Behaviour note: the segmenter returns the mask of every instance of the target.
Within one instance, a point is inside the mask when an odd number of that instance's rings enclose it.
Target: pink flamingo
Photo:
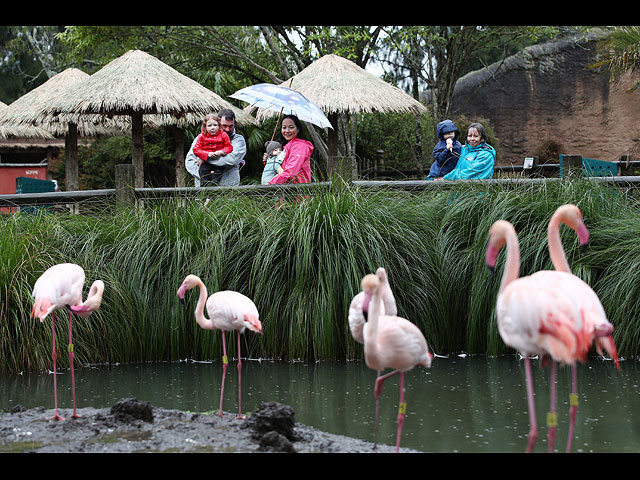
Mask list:
[[[572,204],[567,204],[559,207],[551,218],[548,227],[548,245],[551,259],[556,271],[572,274],[561,243],[560,232],[560,224],[564,223],[576,232],[582,249],[587,247],[589,240],[589,233],[584,223],[581,211],[578,207]],[[607,318],[600,302],[595,295],[587,284],[575,277],[576,289],[585,290],[584,298],[591,300],[584,305],[586,314],[582,318],[587,324],[598,354],[602,355],[604,350],[611,353],[611,357],[615,359],[617,368],[620,368],[616,347],[612,335],[614,328]],[[572,392],[570,396],[570,424],[566,452],[570,452],[571,448],[578,405],[577,382],[577,365],[574,361],[571,365],[572,371]],[[555,420],[555,392],[556,362],[552,360],[552,384],[550,418]],[[552,422],[549,431],[549,452],[553,451],[553,445],[555,440],[556,422]]]
[[[368,367],[380,372],[387,368],[394,368],[392,372],[377,377],[375,384],[375,396],[379,397],[383,382],[395,374],[400,374],[400,395],[396,449],[399,453],[401,434],[407,405],[404,401],[404,372],[408,371],[417,365],[422,365],[427,368],[431,367],[432,356],[428,350],[427,343],[422,333],[416,325],[401,317],[382,314],[381,281],[377,275],[369,274],[364,277],[361,284],[364,292],[363,311],[367,320],[363,330],[365,360]]]
[[[360,344],[364,344],[363,330],[366,320],[363,310],[363,304],[365,293],[361,290],[353,299],[350,305],[348,316],[349,327],[353,338]],[[397,315],[397,308],[394,296],[389,284],[385,268],[379,267],[376,274],[380,281],[380,286],[382,295],[383,309],[380,313],[393,316]],[[379,399],[380,391],[375,396],[375,417],[374,450],[377,448],[378,424],[379,412]],[[377,376],[380,377],[380,371],[377,371]]]
[[[32,294],[35,300],[31,314],[31,318],[39,318],[42,323],[50,313],[52,320],[52,336],[53,346],[52,350],[54,389],[54,404],[55,412],[52,420],[65,420],[58,413],[57,395],[56,364],[57,357],[55,327],[55,310],[69,308],[68,335],[68,351],[70,363],[72,383],[73,413],[72,418],[78,418],[76,407],[74,367],[74,355],[72,337],[72,311],[85,318],[100,307],[102,300],[104,288],[104,283],[100,280],[96,280],[91,286],[86,300],[82,303],[82,291],[85,280],[84,270],[76,264],[66,263],[54,265],[44,272],[35,283]]]
[[[573,364],[577,361],[586,361],[587,354],[594,340],[592,322],[586,319],[599,309],[604,313],[596,295],[582,280],[566,272],[558,271],[540,271],[528,276],[519,278],[520,258],[518,239],[514,228],[508,221],[498,220],[491,228],[486,257],[487,266],[493,270],[500,250],[506,245],[507,257],[496,304],[496,313],[499,332],[505,344],[519,351],[524,356],[530,424],[527,452],[531,452],[538,435],[533,394],[533,386],[529,356],[538,355],[542,358],[550,357],[554,361],[564,364]],[[617,352],[606,350],[615,356],[617,363]],[[610,344],[606,343],[605,349],[610,349]]]
[[[261,334],[262,328],[258,311],[253,301],[241,293],[233,291],[219,291],[207,298],[207,290],[200,278],[195,275],[188,275],[182,283],[177,292],[179,298],[184,299],[186,291],[198,286],[200,293],[195,312],[196,321],[201,328],[208,330],[213,330],[217,329],[221,331],[223,344],[223,373],[220,397],[219,416],[222,416],[222,407],[226,372],[228,364],[224,331],[237,331],[238,365],[238,413],[236,418],[242,419],[246,417],[241,413],[241,371],[242,365],[240,349],[240,334],[248,329]],[[205,303],[210,320],[204,316]]]

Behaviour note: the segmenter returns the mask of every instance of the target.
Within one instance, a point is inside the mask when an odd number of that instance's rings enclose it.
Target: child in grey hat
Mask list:
[[[261,181],[262,184],[268,184],[274,176],[282,172],[283,170],[281,166],[286,155],[286,151],[278,141],[268,141],[265,143],[266,153],[266,159],[262,176]]]

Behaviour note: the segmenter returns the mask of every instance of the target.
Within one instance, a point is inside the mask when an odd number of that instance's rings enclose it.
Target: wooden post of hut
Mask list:
[[[65,137],[65,180],[67,191],[75,191],[79,189],[78,178],[79,170],[78,169],[77,132],[77,125],[74,123],[68,123],[68,131]]]
[[[175,143],[175,161],[176,181],[177,187],[184,187],[186,184],[185,156],[184,151],[184,129],[177,126],[173,126],[174,139]]]
[[[334,162],[334,173],[345,182],[350,183],[357,178],[357,167],[355,163],[355,157],[352,155],[346,155],[341,157],[335,157]]]
[[[134,167],[133,164],[117,164],[115,168],[116,201],[120,204],[133,205],[135,202],[135,191],[134,187],[135,181]]]
[[[143,152],[143,114],[140,112],[135,112],[132,116],[132,163],[134,167],[135,179],[135,188],[141,188],[144,186],[144,175]]]
[[[333,176],[335,169],[335,163],[337,158],[338,148],[338,138],[336,129],[338,124],[338,113],[329,113],[328,118],[329,122],[335,127],[332,129],[328,129],[327,138],[327,169],[328,177],[330,180]]]

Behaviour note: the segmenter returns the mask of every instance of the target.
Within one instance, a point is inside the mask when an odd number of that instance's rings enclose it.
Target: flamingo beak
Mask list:
[[[371,297],[371,293],[367,291],[365,291],[362,307],[363,315],[365,319],[365,321],[368,321],[368,309],[370,302]]]
[[[589,246],[589,242],[590,236],[588,231],[585,225],[581,221],[581,223],[576,232],[577,232],[578,237],[580,244],[581,254],[585,254]]]
[[[487,250],[485,258],[486,265],[492,275],[495,274],[495,270],[496,260],[499,250],[493,246],[494,245],[489,244]]]
[[[187,290],[185,285],[183,283],[179,288],[177,292],[177,294],[180,300],[184,302],[184,298],[186,291]]]

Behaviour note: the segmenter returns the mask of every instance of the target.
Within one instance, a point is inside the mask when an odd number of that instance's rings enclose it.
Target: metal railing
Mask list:
[[[310,193],[317,189],[327,188],[332,182],[318,182],[309,184],[265,185],[252,185],[200,187],[134,188],[133,193],[136,200],[154,199],[197,196],[207,192],[229,192],[254,195],[277,194],[290,195]],[[65,192],[53,192],[0,195],[0,207],[11,208],[40,205],[57,206],[68,209],[73,212],[78,212],[80,204],[98,201],[117,201],[117,189],[102,189]],[[357,187],[380,189],[414,191],[449,188],[456,184],[464,183],[498,184],[505,185],[541,184],[547,182],[563,181],[561,178],[538,178],[520,177],[518,178],[498,178],[483,180],[430,181],[424,180],[387,180],[353,181],[349,183]],[[640,176],[610,176],[608,177],[588,177],[589,181],[601,182],[621,187],[640,186]]]
[[[2,213],[10,213],[22,207],[43,205],[56,209],[67,209],[72,212],[79,213],[80,205],[87,206],[95,204],[99,207],[104,206],[105,202],[133,203],[146,200],[176,197],[195,197],[209,193],[213,194],[231,192],[235,194],[264,195],[282,195],[312,194],[315,190],[329,187],[332,182],[315,182],[307,184],[261,185],[220,186],[206,187],[179,187],[133,188],[133,166],[129,164],[116,165],[116,188],[110,189],[52,192],[9,194],[0,195],[0,208]],[[348,168],[342,170],[341,177],[345,183],[361,188],[418,191],[423,190],[449,188],[462,182],[473,183],[513,185],[528,184],[538,184],[547,182],[562,181],[560,177],[529,176],[524,174],[512,177],[495,178],[483,180],[458,180],[454,181],[436,180],[355,180],[353,170]],[[625,188],[640,186],[640,176],[594,176],[584,178]],[[571,167],[573,176],[582,176],[582,169],[579,156],[573,156],[576,163]],[[514,172],[523,169],[524,163],[520,166],[495,167],[496,172]],[[560,164],[537,164],[536,168],[560,168]],[[640,163],[621,161],[616,163],[623,168]],[[569,173],[569,161],[565,167]]]

